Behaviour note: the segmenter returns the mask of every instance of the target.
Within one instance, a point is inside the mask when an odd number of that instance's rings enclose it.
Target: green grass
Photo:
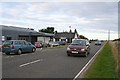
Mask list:
[[[95,61],[93,63],[90,68],[87,72],[85,76],[85,78],[117,78],[117,72],[115,70],[116,66],[116,62],[113,56],[111,47],[109,43],[107,43],[104,47],[100,53],[97,57]]]

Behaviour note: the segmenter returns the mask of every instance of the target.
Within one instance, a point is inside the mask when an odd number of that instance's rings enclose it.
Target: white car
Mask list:
[[[95,42],[95,45],[101,45],[102,44],[101,41],[99,41],[99,40]]]
[[[52,46],[58,46],[60,45],[56,42],[49,42],[49,45]]]

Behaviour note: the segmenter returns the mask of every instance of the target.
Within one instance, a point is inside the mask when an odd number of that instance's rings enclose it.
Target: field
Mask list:
[[[120,80],[120,54],[119,56],[120,52],[120,41],[113,41],[115,42],[111,42],[112,49],[114,57],[117,63],[116,70],[118,72],[118,76]]]

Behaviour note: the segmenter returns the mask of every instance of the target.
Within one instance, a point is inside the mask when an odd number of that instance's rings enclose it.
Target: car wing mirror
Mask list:
[[[86,44],[86,46],[89,46],[91,44]]]

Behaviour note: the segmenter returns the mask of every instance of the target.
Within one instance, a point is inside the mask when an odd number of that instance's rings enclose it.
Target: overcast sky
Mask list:
[[[53,27],[59,32],[65,31],[69,31],[70,29],[69,27],[70,25],[73,32],[75,28],[76,30],[77,28],[78,33],[87,37],[90,39],[108,39],[108,30],[110,30],[111,34],[111,39],[119,38],[118,37],[118,3],[116,2],[30,2],[8,2],[4,3],[0,3],[0,24],[10,25],[19,26],[17,27],[33,28],[37,31],[40,29],[48,27]]]

